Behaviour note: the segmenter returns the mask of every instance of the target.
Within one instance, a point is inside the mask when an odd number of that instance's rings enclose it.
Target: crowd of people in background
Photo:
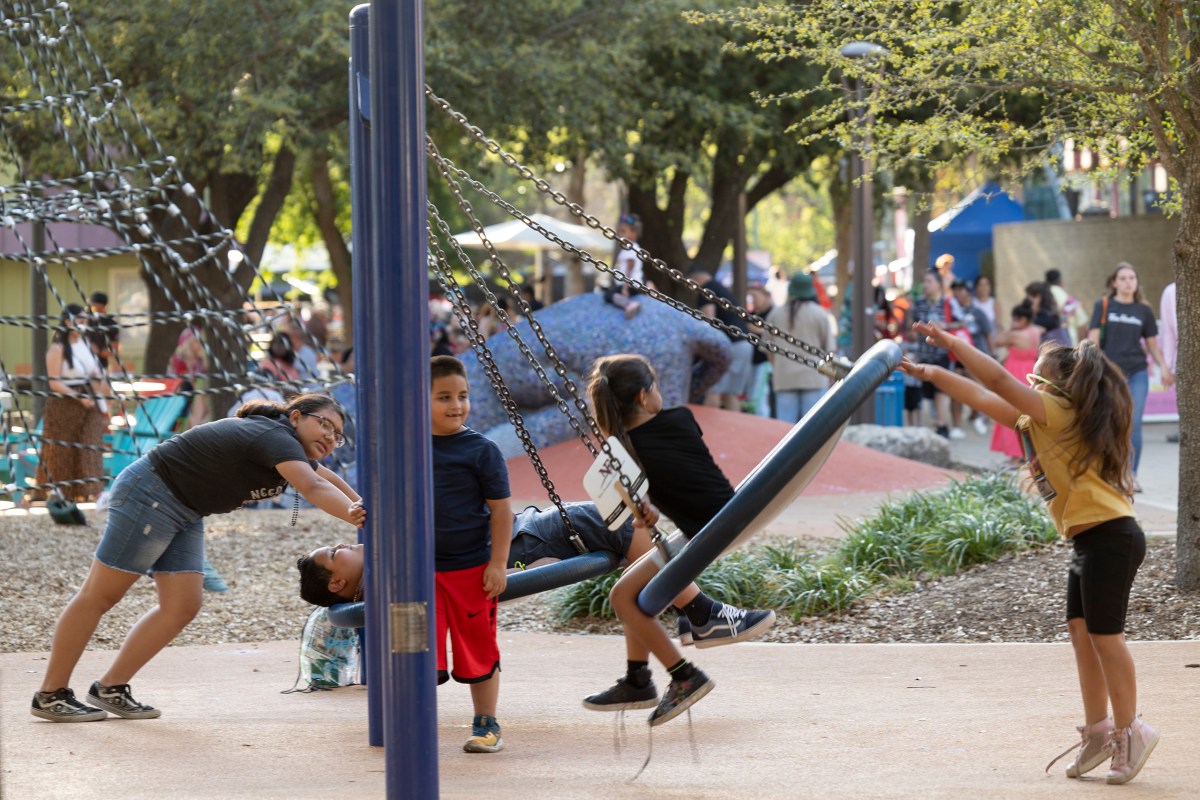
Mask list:
[[[1044,344],[1073,345],[1089,337],[1126,373],[1134,400],[1133,467],[1135,478],[1141,452],[1141,421],[1149,388],[1148,363],[1156,363],[1163,386],[1173,385],[1175,342],[1173,285],[1164,293],[1161,312],[1166,339],[1160,349],[1157,316],[1141,295],[1136,270],[1124,262],[1114,271],[1089,315],[1086,305],[1063,288],[1061,270],[1049,269],[1042,280],[1026,284],[1021,301],[1007,310],[998,308],[991,276],[982,273],[971,283],[954,274],[954,256],[943,254],[911,293],[886,292],[877,286],[874,299],[875,339],[896,339],[914,362],[941,366],[966,375],[947,352],[913,333],[915,323],[932,321],[1002,363],[1008,372],[1024,381]],[[831,380],[810,366],[752,344],[740,334],[754,333],[772,342],[772,328],[831,353],[848,356],[851,300],[844,292],[837,317],[827,289],[813,272],[799,271],[789,277],[778,271],[771,284],[752,284],[741,303],[710,269],[693,266],[687,277],[699,287],[694,308],[723,325],[731,342],[731,364],[718,383],[707,390],[703,404],[797,423],[831,386]],[[903,425],[926,426],[952,441],[966,438],[965,424],[969,423],[980,436],[990,437],[990,448],[1017,463],[1023,459],[1022,444],[1013,430],[991,425],[985,416],[962,406],[931,384],[905,376]],[[435,293],[430,300],[432,354],[461,355],[470,347],[447,299]],[[471,311],[485,339],[503,331],[507,325],[491,304],[482,301]],[[605,299],[631,318],[638,313],[638,295],[601,288]],[[639,260],[622,248],[621,272],[645,281]],[[641,232],[640,219],[622,217],[621,234],[635,243]],[[763,326],[753,326],[720,300],[742,307],[765,321]],[[509,325],[520,319],[516,302],[500,299]],[[526,301],[533,299],[532,286],[526,285]]]
[[[953,257],[942,256],[925,276],[920,294],[913,299],[902,343],[914,363],[935,365],[961,372],[946,349],[936,346],[912,330],[917,322],[932,322],[958,336],[967,337],[978,350],[999,360],[1010,374],[1022,381],[1032,373],[1043,345],[1071,346],[1086,338],[1095,343],[1126,377],[1133,399],[1131,467],[1134,491],[1142,491],[1136,478],[1142,449],[1142,421],[1150,385],[1148,366],[1152,362],[1157,366],[1160,384],[1168,388],[1174,384],[1174,355],[1176,347],[1174,284],[1167,288],[1160,303],[1165,337],[1162,348],[1156,312],[1143,299],[1136,269],[1125,261],[1117,265],[1089,316],[1084,305],[1063,288],[1061,271],[1049,269],[1042,280],[1027,284],[1023,299],[1004,316],[996,312],[991,278],[982,274],[973,286],[953,276]],[[938,434],[954,440],[967,437],[961,426],[961,408],[933,385],[906,375],[905,404],[907,425],[925,425],[924,408],[931,404],[932,425]],[[1014,430],[996,425],[991,432],[991,449],[1008,457],[1014,465],[1026,458],[1023,444]],[[989,423],[981,414],[973,417],[977,432],[986,436]]]
[[[955,275],[953,256],[941,255],[910,294],[876,289],[874,300],[875,338],[898,340],[911,360],[964,373],[947,352],[912,332],[915,323],[932,322],[1001,362],[1008,372],[1022,380],[1031,372],[1042,344],[1071,345],[1089,337],[1124,371],[1134,400],[1133,464],[1135,479],[1142,448],[1141,422],[1149,387],[1148,363],[1156,364],[1163,386],[1173,385],[1176,347],[1174,284],[1164,292],[1161,303],[1162,347],[1158,318],[1142,296],[1135,267],[1122,262],[1110,276],[1103,294],[1090,309],[1064,289],[1060,270],[1048,270],[1043,279],[1024,286],[1024,298],[1009,310],[998,309],[992,279],[985,273],[968,283]],[[772,328],[828,352],[848,356],[850,298],[843,292],[840,317],[835,315],[829,291],[815,274],[802,270],[788,276],[777,270],[768,284],[752,284],[741,303],[707,268],[693,267],[687,276],[699,287],[694,308],[727,327],[732,355],[731,366],[702,400],[705,404],[795,423],[813,408],[832,383],[813,367],[752,344],[739,334],[754,333],[770,343]],[[65,310],[47,356],[52,390],[69,396],[51,398],[46,407],[46,439],[39,479],[57,481],[96,478],[97,484],[82,483],[68,491],[71,497],[88,500],[99,493],[103,475],[99,451],[54,445],[54,440],[99,446],[106,420],[104,369],[120,347],[120,328],[107,312],[108,297],[97,291],[86,308],[72,305]],[[353,349],[330,335],[329,312],[318,306],[280,316],[252,369],[263,380],[238,399],[230,413],[252,398],[277,401],[318,388],[323,377],[336,371],[353,373]],[[931,384],[905,376],[903,425],[927,426],[948,439],[965,439],[964,415],[980,436],[990,436],[990,448],[1017,463],[1024,457],[1018,435],[963,407]],[[180,333],[167,372],[184,378],[180,388],[190,399],[185,428],[207,421],[212,415],[203,388],[209,366],[200,322],[193,322]],[[436,289],[429,297],[430,354],[461,356],[471,345],[450,301]],[[483,300],[471,305],[470,316],[480,336],[490,339],[521,319],[521,308],[542,309],[529,280],[521,286],[522,305],[502,294],[494,304]],[[618,286],[596,289],[629,320],[636,316],[644,299]],[[646,282],[639,259],[627,248],[620,248],[614,261],[622,273]],[[640,219],[622,216],[619,233],[635,244],[641,232]],[[743,307],[765,322],[755,327],[721,301]],[[352,383],[342,386],[342,405],[353,406]],[[353,447],[338,453],[351,468]]]

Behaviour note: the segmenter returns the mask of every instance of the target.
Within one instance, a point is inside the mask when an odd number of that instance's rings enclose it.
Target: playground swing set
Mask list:
[[[420,5],[378,2],[351,12],[351,156],[355,251],[361,260],[353,288],[357,309],[372,320],[369,333],[359,326],[355,341],[359,373],[360,436],[380,444],[359,461],[364,494],[401,530],[422,531],[426,500],[383,496],[372,463],[391,465],[390,480],[415,487],[429,479],[419,437],[400,425],[393,441],[371,436],[373,420],[392,400],[382,383],[388,372],[375,340],[417,343],[428,335],[423,310],[405,316],[386,313],[423,294],[430,270],[454,298],[455,311],[543,484],[569,527],[569,519],[456,281],[447,248],[469,273],[504,323],[512,322],[424,196],[425,158],[431,159],[475,229],[551,366],[555,381],[511,323],[507,331],[595,461],[589,483],[600,510],[616,524],[636,510],[649,489],[632,461],[603,436],[586,403],[462,192],[468,186],[572,255],[652,299],[776,355],[810,365],[838,383],[737,488],[734,497],[707,526],[670,558],[637,599],[644,613],[656,614],[721,553],[744,542],[792,501],[824,462],[853,410],[883,382],[901,359],[895,343],[878,343],[852,367],[703,289],[568,200],[422,84]],[[97,59],[66,3],[31,4],[4,34],[28,66],[31,102],[5,108],[5,119],[28,113],[29,128],[53,132],[78,174],[48,180],[16,152],[13,137],[2,137],[18,180],[0,189],[0,226],[17,246],[0,258],[26,265],[62,308],[69,304],[53,282],[50,264],[66,273],[78,298],[87,298],[76,263],[113,255],[133,256],[163,309],[125,323],[177,328],[204,319],[207,375],[170,376],[211,380],[211,385],[194,393],[245,392],[249,384],[271,387],[272,381],[250,381],[246,373],[255,339],[270,331],[273,320],[246,292],[250,277],[264,277],[239,249],[232,231],[211,224],[212,213],[139,116],[124,90]],[[377,717],[392,726],[387,743],[389,793],[403,781],[411,794],[436,795],[436,758],[431,758],[428,671],[430,629],[426,610],[432,598],[428,541],[392,542],[375,532],[366,576],[372,611],[358,613],[377,622],[373,649],[369,736],[371,744],[384,744]],[[701,296],[765,331],[762,336],[722,324],[645,283],[640,283],[550,232],[439,154],[424,132],[424,106],[443,110],[475,140],[566,212]],[[576,535],[578,556],[512,576],[506,598],[535,593],[615,569],[619,554],[584,552]],[[121,247],[83,249],[64,246],[49,223],[97,224],[117,233]],[[146,413],[150,435],[139,421],[119,455],[137,457],[167,433],[156,414]],[[114,355],[114,368],[103,377],[117,405],[141,397],[136,390],[117,392],[115,384],[168,376],[135,374]],[[0,324],[52,331],[58,319],[35,306],[29,316],[0,318]],[[8,368],[0,361],[12,398],[58,396],[37,387],[18,389]],[[412,359],[394,378],[413,387],[425,366]],[[40,484],[8,482],[5,491],[59,490],[69,481]],[[4,428],[6,455],[36,440]],[[338,371],[329,379],[312,381],[326,388],[352,379]],[[399,727],[396,709],[422,709]],[[212,270],[217,274],[219,293],[199,279]],[[250,312],[228,305],[236,296]],[[421,406],[420,392],[403,396]],[[390,270],[396,263],[422,270]],[[310,334],[308,344],[324,351]]]
[[[464,183],[522,222],[608,276],[713,327],[810,366],[839,380],[834,389],[739,486],[727,509],[693,540],[697,547],[676,548],[657,528],[650,535],[667,563],[685,552],[690,569],[677,567],[667,575],[681,589],[696,576],[679,577],[697,567],[696,574],[720,554],[745,542],[793,501],[825,462],[854,408],[869,397],[899,363],[899,349],[889,342],[878,345],[855,368],[812,345],[795,339],[742,308],[713,294],[606,226],[556,191],[426,86],[426,96],[494,154],[544,194],[614,242],[653,263],[679,281],[786,343],[782,345],[709,317],[649,285],[637,281],[550,232],[441,155],[427,135],[425,151],[483,244],[508,296],[528,324],[562,384],[562,389],[551,379],[480,270],[458,244],[434,205],[426,203],[430,268],[451,304],[452,310],[550,499],[557,508],[578,556],[512,574],[500,601],[510,601],[605,574],[620,566],[621,554],[587,551],[571,521],[530,436],[441,243],[445,242],[501,321],[507,333],[594,460],[585,477],[585,488],[612,530],[634,514],[641,516],[641,505],[650,490],[647,479],[617,439],[604,437],[588,406],[527,301],[521,295],[517,281],[463,193]],[[336,625],[359,628],[365,624],[365,602],[334,605],[330,615]],[[657,606],[665,592],[654,584],[647,587],[645,606]]]

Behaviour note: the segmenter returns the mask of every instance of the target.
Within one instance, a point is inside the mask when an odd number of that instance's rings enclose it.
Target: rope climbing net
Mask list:
[[[0,2],[0,60],[11,75],[0,101],[0,270],[29,276],[31,313],[11,313],[16,299],[9,296],[0,317],[0,378],[4,404],[0,419],[4,448],[0,488],[4,493],[89,494],[111,475],[56,475],[40,454],[46,445],[96,452],[136,457],[166,433],[153,418],[143,418],[151,437],[127,437],[124,447],[43,437],[32,411],[53,399],[87,400],[111,414],[114,421],[132,423],[149,384],[179,385],[164,394],[188,397],[215,395],[229,401],[253,388],[289,393],[301,389],[326,389],[349,380],[335,363],[331,375],[308,374],[299,382],[257,372],[254,356],[279,325],[302,320],[272,290],[261,304],[247,291],[256,279],[271,284],[241,250],[232,231],[221,224],[139,114],[120,79],[106,69],[73,16],[69,3]],[[85,381],[70,394],[52,390],[36,366],[17,371],[23,361],[38,365],[46,353],[34,351],[32,342],[65,335],[63,312],[71,305],[82,307],[81,316],[69,322],[106,360],[95,380]],[[124,333],[155,342],[195,326],[204,358],[203,370],[135,369],[115,345]],[[133,312],[98,314],[89,307],[89,268],[98,260],[135,267],[145,286],[147,303]],[[328,357],[323,344],[299,325],[308,346]]]

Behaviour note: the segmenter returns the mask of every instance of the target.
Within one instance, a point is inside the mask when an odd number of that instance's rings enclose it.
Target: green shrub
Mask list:
[[[696,582],[706,593],[745,608],[770,608],[794,618],[840,611],[868,593],[907,591],[920,579],[948,575],[1015,551],[1052,542],[1058,537],[1041,502],[1024,494],[1011,474],[999,473],[969,478],[936,492],[914,492],[901,500],[885,503],[874,516],[851,523],[840,523],[847,534],[827,555],[818,556],[793,539],[751,545],[711,564]],[[614,617],[608,595],[617,577],[615,573],[558,590],[552,600],[563,620],[579,616]]]

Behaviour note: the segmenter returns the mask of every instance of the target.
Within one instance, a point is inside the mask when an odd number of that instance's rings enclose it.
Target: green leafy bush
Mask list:
[[[847,535],[824,555],[816,554],[792,539],[751,545],[712,564],[696,581],[706,593],[744,608],[771,608],[794,618],[823,614],[843,609],[868,593],[906,591],[919,580],[947,575],[998,558],[1007,553],[1050,543],[1058,537],[1041,502],[1023,493],[1010,472],[969,478],[934,492],[917,492],[882,506],[874,516],[842,525]],[[563,619],[581,616],[614,617],[607,597],[617,578],[615,573],[558,590],[551,599]]]

